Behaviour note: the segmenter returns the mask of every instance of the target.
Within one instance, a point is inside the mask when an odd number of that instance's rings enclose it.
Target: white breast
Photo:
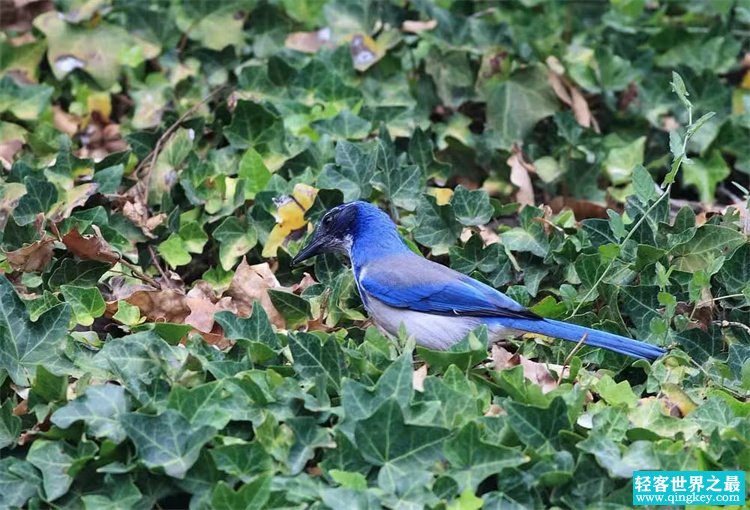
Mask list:
[[[462,339],[471,331],[483,323],[480,318],[437,315],[391,307],[369,295],[367,299],[367,309],[374,322],[387,333],[393,336],[397,335],[402,324],[410,335],[414,336],[417,344],[436,350],[444,350]],[[490,331],[491,341],[513,332],[501,327],[491,327]]]

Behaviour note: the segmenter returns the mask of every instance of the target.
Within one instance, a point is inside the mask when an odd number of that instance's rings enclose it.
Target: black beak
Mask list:
[[[292,260],[292,265],[296,265],[305,260],[320,254],[325,243],[324,237],[320,236],[315,232],[312,237],[312,238],[308,243]]]

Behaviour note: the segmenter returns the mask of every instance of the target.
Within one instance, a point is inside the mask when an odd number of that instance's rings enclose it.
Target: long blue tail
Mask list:
[[[547,319],[502,318],[501,322],[503,326],[527,332],[541,334],[547,336],[554,337],[577,343],[586,334],[585,345],[598,347],[633,357],[653,360],[665,353],[665,349],[640,341],[631,339],[614,334],[568,323]]]

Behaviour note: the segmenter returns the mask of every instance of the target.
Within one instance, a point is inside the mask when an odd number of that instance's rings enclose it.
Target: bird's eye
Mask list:
[[[333,217],[330,215],[328,215],[324,217],[322,221],[323,225],[327,227],[331,225],[333,221]]]

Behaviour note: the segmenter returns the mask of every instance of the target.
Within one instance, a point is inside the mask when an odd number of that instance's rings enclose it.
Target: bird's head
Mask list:
[[[354,201],[337,206],[328,211],[323,217],[304,248],[294,258],[292,263],[296,264],[317,255],[327,253],[349,253],[354,242],[359,237],[380,231],[391,231],[396,232],[395,226],[388,216],[374,205],[363,201]]]

